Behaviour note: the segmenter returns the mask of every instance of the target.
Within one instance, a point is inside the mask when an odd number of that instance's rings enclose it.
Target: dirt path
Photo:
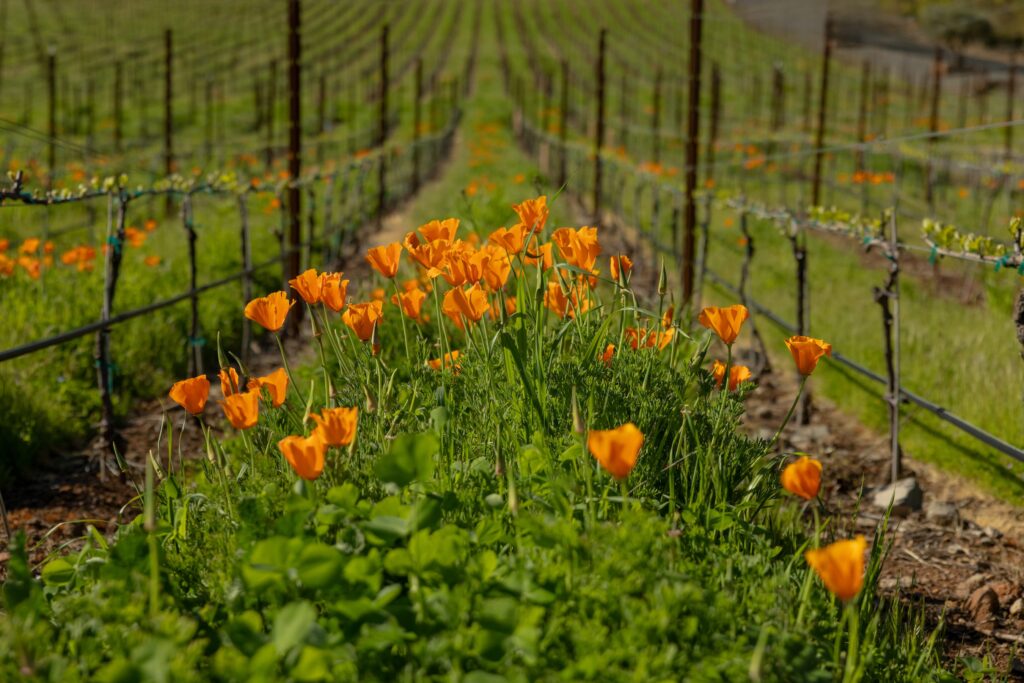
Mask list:
[[[883,595],[897,594],[910,603],[924,606],[933,625],[945,614],[945,653],[952,667],[956,657],[988,657],[1012,680],[1024,680],[1024,662],[1016,653],[1024,644],[1020,634],[1024,632],[1024,510],[992,498],[974,486],[904,454],[905,475],[915,477],[923,491],[923,509],[892,518],[890,525],[892,548],[884,564],[879,586]],[[885,510],[871,503],[871,488],[887,482],[889,466],[888,438],[873,432],[823,398],[815,397],[811,423],[805,426],[791,424],[781,435],[779,453],[808,452],[823,461],[823,496],[841,535],[859,533],[871,537]],[[745,427],[751,435],[770,438],[781,422],[797,391],[795,377],[777,372],[763,377],[747,401]]]

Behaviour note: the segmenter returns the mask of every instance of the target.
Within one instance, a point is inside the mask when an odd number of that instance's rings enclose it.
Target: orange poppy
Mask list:
[[[248,429],[256,425],[258,420],[259,398],[259,391],[230,394],[221,404],[226,416],[231,424],[235,429],[242,430]]]
[[[383,319],[383,305],[380,300],[357,304],[350,304],[342,315],[342,320],[357,336],[361,341],[365,342],[369,340],[378,322]]]
[[[483,278],[483,257],[466,244],[468,248],[454,249],[450,250],[444,262],[444,266],[441,273],[451,287],[460,287],[465,284],[477,282]]]
[[[610,368],[612,361],[615,350],[615,344],[608,344],[600,358],[603,363]]]
[[[5,238],[0,239],[0,253],[6,252],[8,250],[10,243],[9,239]]]
[[[161,257],[157,255],[150,255],[144,258],[144,264],[149,267],[154,267],[158,266],[161,262]]]
[[[674,317],[674,306],[670,306],[665,312],[662,318],[662,327],[665,329],[671,328]]]
[[[26,238],[19,248],[19,253],[23,255],[29,255],[37,253],[41,240],[38,238]]]
[[[784,340],[794,359],[800,374],[807,377],[813,373],[821,357],[826,356],[831,357],[832,349],[831,344],[823,341],[805,336],[795,336]]]
[[[220,386],[221,384],[222,395],[226,397],[239,392],[239,381],[238,374],[232,366],[226,369],[222,368],[219,372]]]
[[[347,288],[349,280],[341,280],[343,273],[323,273],[321,276],[321,284],[320,301],[331,310],[335,312],[341,311],[345,306],[347,295]]]
[[[822,580],[828,590],[845,602],[854,598],[863,587],[866,541],[864,536],[859,535],[853,539],[839,541],[820,549],[812,549],[805,552],[805,559]]]
[[[394,294],[391,298],[392,303],[399,306],[404,315],[414,320],[420,320],[422,304],[426,297],[426,293],[420,289],[418,288],[400,294]]]
[[[205,374],[194,378],[182,380],[174,384],[169,393],[169,397],[177,403],[189,413],[197,416],[203,412],[209,393],[210,383]]]
[[[486,294],[479,284],[475,284],[467,289],[459,287],[449,290],[443,299],[442,312],[449,317],[459,329],[463,329],[463,318],[475,323],[479,322],[485,312],[489,309],[489,305]]]
[[[511,272],[511,264],[507,253],[502,247],[486,246],[479,251],[483,279],[492,291],[497,291],[505,285]]]
[[[597,235],[597,228],[591,227],[582,227],[576,230],[569,228],[561,228],[552,233],[552,240],[558,247],[560,253],[567,263],[588,272],[593,271],[597,256],[601,250]]]
[[[635,465],[640,450],[644,442],[644,436],[633,423],[627,423],[617,428],[609,430],[591,430],[588,436],[588,449],[606,471],[616,478],[621,480],[627,477]]]
[[[622,275],[622,279],[627,280],[633,266],[631,259],[627,255],[610,256],[610,271],[611,279],[617,282],[620,282],[620,272]]]
[[[157,227],[157,221],[153,219],[147,219],[144,224],[144,227],[147,232],[153,232]]]
[[[811,500],[817,496],[820,490],[822,466],[821,461],[804,456],[785,467],[781,475],[781,484],[787,491],[807,500]]]
[[[402,243],[395,242],[387,245],[375,247],[368,250],[366,256],[367,262],[384,277],[390,279],[395,277],[397,273],[402,250]]]
[[[549,215],[549,210],[547,206],[546,197],[543,195],[533,199],[528,199],[512,207],[516,214],[517,214],[524,229],[524,233],[540,233],[544,228]]]
[[[412,259],[428,271],[439,271],[443,265],[450,245],[449,241],[421,242],[415,232],[408,232],[403,244]]]
[[[726,345],[732,345],[738,336],[743,323],[749,316],[749,312],[745,306],[739,304],[726,307],[705,307],[699,315],[698,321],[703,326],[714,331]]]
[[[657,330],[648,330],[644,328],[627,327],[625,330],[625,336],[632,349],[636,350],[640,348],[653,348],[657,347],[659,351],[664,350],[671,342],[674,337],[675,330],[671,329],[659,331]]]
[[[496,296],[492,299],[489,310],[492,320],[499,320],[502,318],[501,303],[500,298]],[[505,308],[505,315],[510,316],[516,312],[516,298],[513,296],[507,296],[504,298]]]
[[[314,305],[321,301],[322,293],[323,280],[317,273],[315,269],[309,269],[288,281],[290,286],[298,293],[307,304]]]
[[[729,370],[729,391],[735,391],[739,384],[748,381],[752,379],[752,374],[748,367],[741,365],[732,365]],[[713,366],[712,373],[717,386],[721,388],[724,379],[725,371],[725,364],[715,359]]]
[[[312,481],[318,478],[323,471],[326,446],[319,433],[315,432],[308,437],[298,436],[288,436],[278,442],[278,446],[283,455],[298,476],[308,481]]]
[[[337,408],[326,408],[319,414],[310,414],[318,426],[315,431],[327,446],[348,446],[355,438],[358,416],[358,407],[339,407]]]
[[[434,370],[439,370],[451,367],[457,373],[460,366],[460,351],[456,350],[443,355],[442,358],[434,359],[428,359],[426,362],[429,367]]]
[[[284,291],[278,291],[251,301],[246,305],[244,313],[247,318],[256,322],[268,330],[274,332],[280,330],[284,323],[290,309],[296,302],[288,300],[288,296]]]
[[[525,254],[524,262],[529,265],[540,265],[545,270],[549,270],[553,264],[552,250],[554,245],[550,242],[546,242],[538,247],[535,246],[528,248]]]
[[[273,372],[264,376],[251,379],[246,387],[250,391],[259,391],[266,388],[270,396],[273,408],[280,407],[286,399],[289,380],[287,372],[284,368],[279,368]]]
[[[489,242],[502,248],[510,254],[515,255],[519,253],[523,249],[527,232],[527,226],[520,224],[509,228],[502,227],[493,231],[488,237]]]
[[[443,220],[433,220],[423,225],[419,226],[418,230],[428,242],[436,242],[440,241],[449,243],[454,241],[459,225],[459,219],[455,218],[448,218]]]

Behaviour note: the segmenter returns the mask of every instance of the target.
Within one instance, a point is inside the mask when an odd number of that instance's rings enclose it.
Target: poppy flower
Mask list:
[[[134,227],[128,227],[125,231],[125,238],[132,247],[139,248],[145,243],[147,237],[146,233]]]
[[[233,393],[220,403],[229,421],[234,428],[240,430],[249,429],[257,424],[259,407],[259,391],[251,392]]]
[[[423,237],[429,242],[453,242],[459,226],[459,219],[455,218],[448,218],[443,220],[433,220],[423,225],[419,226],[418,230]]]
[[[725,344],[731,346],[738,336],[743,323],[749,316],[749,312],[745,306],[739,304],[726,307],[705,307],[699,315],[698,322],[703,326],[714,331]]]
[[[615,350],[615,344],[608,344],[605,349],[600,358],[606,367],[610,367]]]
[[[340,312],[345,306],[347,295],[347,288],[349,280],[342,280],[342,273],[325,273],[321,274],[321,282],[320,301],[328,308],[335,312]]]
[[[529,265],[539,265],[545,270],[551,269],[553,262],[552,252],[553,246],[552,242],[547,242],[537,247],[534,245],[526,249],[524,262]]]
[[[632,349],[636,350],[640,348],[653,348],[657,347],[659,351],[664,350],[671,342],[674,336],[675,330],[671,329],[659,331],[657,330],[648,330],[644,328],[627,327],[625,330],[625,336]]]
[[[553,233],[551,238],[558,248],[560,253],[567,263],[588,272],[593,271],[597,256],[601,250],[597,237],[597,228],[591,227],[582,227],[576,230],[569,228],[560,228]]]
[[[794,359],[800,374],[807,377],[813,373],[821,357],[826,356],[831,357],[832,349],[831,344],[823,341],[805,336],[794,336],[785,340],[786,345]]]
[[[169,393],[169,397],[177,403],[189,413],[197,416],[203,412],[209,393],[210,383],[205,374],[194,378],[182,380],[174,384]]]
[[[502,227],[495,230],[488,236],[488,241],[495,245],[500,247],[512,255],[516,255],[523,249],[527,232],[527,227],[521,224],[508,228]]]
[[[627,255],[610,256],[610,276],[613,281],[620,282],[620,272],[623,280],[628,279],[630,273],[633,266],[631,259]]]
[[[41,263],[38,258],[24,256],[20,256],[17,262],[26,272],[31,279],[37,279],[40,277],[41,269]]]
[[[627,477],[635,465],[640,450],[644,442],[644,436],[633,423],[627,423],[619,427],[609,430],[591,430],[588,436],[588,449],[606,471],[616,478],[621,480]]]
[[[504,248],[492,246],[486,246],[479,251],[482,270],[482,277],[488,288],[493,291],[501,289],[507,281],[511,272],[511,265],[508,255]]]
[[[147,219],[144,224],[144,229],[148,232],[153,232],[157,227],[157,221],[153,219]]]
[[[239,392],[239,380],[237,372],[232,366],[226,369],[222,368],[219,372],[219,376],[222,393],[222,395],[226,397]]]
[[[460,366],[459,358],[460,356],[460,351],[454,350],[437,359],[428,359],[426,362],[429,367],[434,370],[440,370],[443,368],[453,368],[457,372]]]
[[[785,467],[781,475],[781,484],[787,491],[807,500],[811,500],[817,496],[820,489],[822,465],[818,460],[803,456]]]
[[[0,239],[0,253],[6,252],[10,246],[10,242],[8,238]]]
[[[315,431],[327,446],[348,446],[355,438],[358,416],[358,407],[339,407],[337,408],[326,408],[319,414],[310,414],[318,426]]]
[[[501,302],[500,298],[496,296],[491,301],[489,309],[489,314],[493,320],[498,320],[502,319]],[[516,312],[516,298],[513,296],[507,296],[504,298],[505,310],[505,315],[510,316]]]
[[[859,535],[853,539],[839,541],[820,549],[812,549],[805,552],[805,559],[822,580],[828,590],[845,602],[854,598],[863,586],[866,543],[864,536]]]
[[[519,218],[525,233],[533,232],[536,233],[542,232],[544,228],[549,215],[549,210],[547,205],[546,196],[543,195],[533,199],[528,199],[512,207]]]
[[[665,312],[662,318],[662,325],[663,329],[667,329],[671,327],[674,317],[674,306],[670,306]]]
[[[309,269],[289,280],[289,284],[302,298],[308,305],[314,305],[320,302],[323,282],[321,277],[317,273],[315,269]]]
[[[22,255],[31,255],[37,253],[40,243],[40,238],[26,238],[19,248],[19,253]]]
[[[735,391],[739,384],[752,380],[752,374],[748,367],[741,365],[731,365],[729,372],[729,391]],[[725,371],[725,364],[715,359],[712,369],[712,373],[717,386],[721,388],[724,379]]]
[[[259,391],[266,388],[271,400],[273,408],[280,407],[286,399],[289,380],[287,372],[284,368],[280,368],[269,374],[261,377],[257,377],[250,380],[247,386],[248,391]]]
[[[469,248],[468,249],[450,250],[445,260],[441,273],[450,286],[457,288],[465,284],[475,283],[483,278],[483,256]]]
[[[246,305],[244,313],[245,317],[256,322],[268,330],[274,332],[280,330],[284,323],[290,308],[296,303],[289,300],[287,294],[281,290],[251,301]]]
[[[404,315],[414,320],[419,320],[421,316],[421,312],[422,304],[426,297],[426,293],[417,288],[400,294],[394,294],[391,298],[392,303],[399,306]]]
[[[402,245],[398,241],[387,245],[372,248],[367,251],[366,258],[367,262],[378,272],[386,278],[391,279],[395,277],[397,273],[402,249]]]
[[[342,320],[357,336],[361,341],[365,342],[369,340],[377,323],[383,318],[383,305],[381,301],[377,300],[366,303],[356,304],[350,304],[342,315]]]
[[[157,255],[150,255],[144,258],[144,264],[149,267],[157,267],[161,262],[161,257]]]
[[[308,481],[312,481],[318,478],[323,471],[326,446],[319,433],[315,432],[308,437],[298,436],[288,436],[278,442],[279,449],[298,476]]]
[[[459,329],[463,329],[463,318],[474,323],[479,322],[483,315],[489,309],[489,305],[486,294],[479,284],[475,284],[467,289],[455,288],[446,293],[443,301],[442,312],[450,318]]]
[[[443,265],[450,245],[450,241],[421,242],[415,232],[409,232],[402,243],[412,259],[428,271],[439,271]]]
[[[555,279],[548,282],[547,289],[544,296],[544,304],[547,308],[555,313],[560,318],[565,318],[568,311],[569,301],[560,284]]]

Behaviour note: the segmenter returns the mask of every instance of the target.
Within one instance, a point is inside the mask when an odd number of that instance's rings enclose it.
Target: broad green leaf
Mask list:
[[[375,469],[377,476],[383,481],[403,487],[414,481],[429,481],[433,474],[434,458],[439,448],[438,438],[432,433],[427,432],[418,434],[404,434],[395,439],[386,455],[377,462]]]
[[[296,571],[299,579],[305,587],[316,589],[324,588],[336,582],[343,568],[343,556],[333,547],[318,543],[312,543],[305,546],[299,555],[296,564]]]
[[[315,624],[317,615],[315,608],[309,602],[300,601],[287,604],[275,615],[272,632],[272,640],[277,653],[282,656],[305,639]]]
[[[75,577],[75,569],[65,558],[56,558],[45,565],[41,573],[43,581],[48,585],[61,585],[69,583]]]

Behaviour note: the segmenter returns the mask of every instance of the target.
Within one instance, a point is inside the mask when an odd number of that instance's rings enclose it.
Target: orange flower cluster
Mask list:
[[[289,281],[290,285],[308,305],[322,304],[335,312],[340,312],[345,306],[349,281],[342,279],[344,273],[317,273],[315,269],[309,269]]]

